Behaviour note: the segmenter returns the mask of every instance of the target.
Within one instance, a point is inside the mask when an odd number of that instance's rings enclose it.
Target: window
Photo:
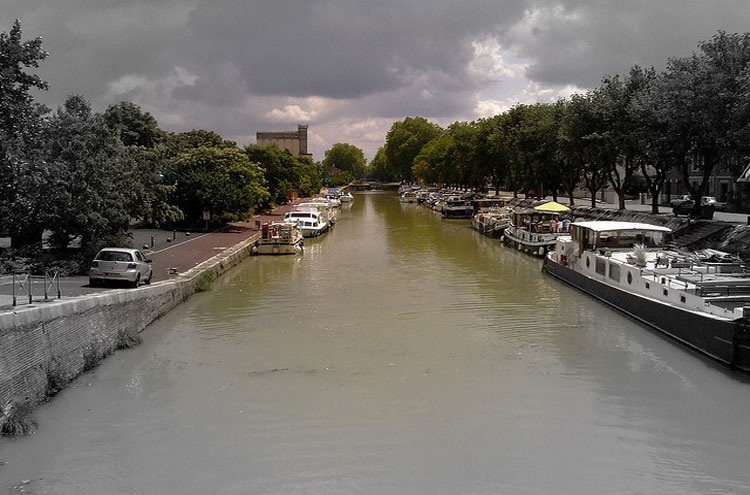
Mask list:
[[[650,283],[648,282],[645,283],[645,288],[648,289],[650,289]]]
[[[606,264],[607,264],[605,260],[600,258],[596,258],[595,263],[596,263],[595,268],[596,273],[600,274],[601,275],[605,275],[606,271]]]
[[[668,291],[667,289],[663,289],[663,294],[664,296],[668,296]]]
[[[589,268],[590,266],[590,257],[587,256],[586,259],[586,267]]]
[[[684,303],[686,302],[686,297],[683,295],[681,295],[680,298],[681,302]]]
[[[610,262],[609,265],[609,278],[618,282],[620,281],[620,265],[615,263]]]
[[[628,272],[627,276],[627,280],[628,284],[632,284],[632,273]]]

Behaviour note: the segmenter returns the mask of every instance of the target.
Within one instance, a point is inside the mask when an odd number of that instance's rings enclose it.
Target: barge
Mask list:
[[[628,222],[593,221],[572,223],[570,235],[558,237],[554,248],[548,252],[543,263],[542,271],[583,291],[664,334],[715,360],[740,370],[750,371],[750,275],[741,261],[721,252],[709,250],[695,253],[681,253],[664,247],[672,232],[666,227]]]

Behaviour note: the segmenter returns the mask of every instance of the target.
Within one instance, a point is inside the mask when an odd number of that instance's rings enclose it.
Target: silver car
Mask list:
[[[153,274],[151,260],[146,258],[142,252],[136,249],[122,248],[103,248],[96,256],[92,262],[89,272],[89,282],[92,287],[106,281],[128,282],[132,287],[137,287],[142,282],[150,284]]]

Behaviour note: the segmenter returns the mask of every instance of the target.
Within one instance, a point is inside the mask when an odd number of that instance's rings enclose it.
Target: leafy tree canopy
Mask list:
[[[359,148],[353,145],[346,143],[335,143],[330,149],[325,151],[325,157],[322,162],[325,167],[335,167],[340,170],[349,172],[355,176],[361,175],[364,171],[366,163],[363,151]]]

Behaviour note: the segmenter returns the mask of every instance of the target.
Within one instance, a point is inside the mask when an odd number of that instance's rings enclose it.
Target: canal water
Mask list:
[[[36,412],[39,430],[28,438],[0,440],[0,493],[99,494],[659,494],[750,494],[750,386],[745,378],[709,362],[539,271],[541,262],[473,232],[466,221],[447,221],[418,205],[399,203],[395,194],[360,194],[329,235],[306,243],[304,255],[296,258],[252,257],[216,283],[212,291],[199,294],[148,328],[142,346],[116,353]]]

